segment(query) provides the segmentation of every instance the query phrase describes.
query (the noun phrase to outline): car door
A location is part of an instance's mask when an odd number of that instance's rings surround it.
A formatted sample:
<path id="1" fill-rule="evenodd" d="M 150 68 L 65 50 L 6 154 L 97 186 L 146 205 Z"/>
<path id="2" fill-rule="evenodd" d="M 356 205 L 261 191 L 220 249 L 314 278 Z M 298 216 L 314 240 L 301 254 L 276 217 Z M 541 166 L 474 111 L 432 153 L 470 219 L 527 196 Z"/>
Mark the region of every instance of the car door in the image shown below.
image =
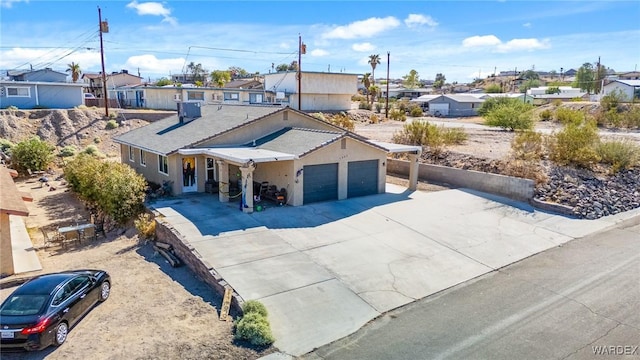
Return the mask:
<path id="1" fill-rule="evenodd" d="M 71 295 L 68 301 L 68 305 L 70 308 L 70 323 L 74 323 L 80 319 L 91 306 L 94 302 L 89 295 L 92 283 L 90 277 L 85 275 L 80 275 L 71 280 L 68 284 L 71 291 Z"/>

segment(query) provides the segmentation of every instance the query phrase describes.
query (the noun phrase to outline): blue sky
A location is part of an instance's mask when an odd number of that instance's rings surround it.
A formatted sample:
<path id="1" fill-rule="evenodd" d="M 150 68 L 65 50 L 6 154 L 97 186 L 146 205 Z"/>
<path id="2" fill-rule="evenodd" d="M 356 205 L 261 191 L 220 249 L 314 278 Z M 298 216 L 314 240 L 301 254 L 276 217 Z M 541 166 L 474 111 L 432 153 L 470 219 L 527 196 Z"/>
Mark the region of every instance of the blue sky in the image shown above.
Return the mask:
<path id="1" fill-rule="evenodd" d="M 298 34 L 307 46 L 307 54 L 302 56 L 302 70 L 359 73 L 370 72 L 369 55 L 379 53 L 382 63 L 376 67 L 376 78 L 386 77 L 387 51 L 391 53 L 390 76 L 398 79 L 415 68 L 421 79 L 434 79 L 437 73 L 443 73 L 448 81 L 469 82 L 478 76 L 483 78 L 497 71 L 536 69 L 548 71 L 580 67 L 585 62 L 595 63 L 600 55 L 602 64 L 617 71 L 632 71 L 640 65 L 640 1 L 319 1 L 113 1 L 76 1 L 0 0 L 0 70 L 49 67 L 63 72 L 70 62 L 78 63 L 84 72 L 100 72 L 100 62 L 97 7 L 101 7 L 103 20 L 108 20 L 110 30 L 104 37 L 106 72 L 125 70 L 151 80 L 181 72 L 188 62 L 200 63 L 209 71 L 238 66 L 250 72 L 267 73 L 275 65 L 297 60 Z"/>

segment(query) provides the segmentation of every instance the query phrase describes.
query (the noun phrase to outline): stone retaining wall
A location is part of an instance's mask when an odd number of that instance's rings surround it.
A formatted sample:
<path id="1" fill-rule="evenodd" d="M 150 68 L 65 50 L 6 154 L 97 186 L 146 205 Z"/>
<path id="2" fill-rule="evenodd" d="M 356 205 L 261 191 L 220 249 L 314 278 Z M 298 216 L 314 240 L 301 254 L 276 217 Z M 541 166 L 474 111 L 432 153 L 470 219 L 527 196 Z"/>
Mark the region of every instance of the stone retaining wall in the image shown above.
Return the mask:
<path id="1" fill-rule="evenodd" d="M 156 216 L 156 239 L 158 241 L 172 245 L 174 251 L 180 260 L 194 272 L 203 281 L 208 285 L 222 297 L 228 284 L 215 270 L 195 249 L 185 238 L 168 223 L 161 218 Z M 233 290 L 231 306 L 236 311 L 242 315 L 242 305 L 244 301 L 240 295 Z"/>
<path id="2" fill-rule="evenodd" d="M 534 188 L 535 184 L 533 180 L 470 170 L 466 170 L 430 164 L 419 164 L 418 179 L 458 187 L 467 188 L 502 196 L 515 200 L 529 202 L 534 197 Z M 387 159 L 387 172 L 408 176 L 409 172 L 409 162 L 404 160 L 391 159 Z"/>

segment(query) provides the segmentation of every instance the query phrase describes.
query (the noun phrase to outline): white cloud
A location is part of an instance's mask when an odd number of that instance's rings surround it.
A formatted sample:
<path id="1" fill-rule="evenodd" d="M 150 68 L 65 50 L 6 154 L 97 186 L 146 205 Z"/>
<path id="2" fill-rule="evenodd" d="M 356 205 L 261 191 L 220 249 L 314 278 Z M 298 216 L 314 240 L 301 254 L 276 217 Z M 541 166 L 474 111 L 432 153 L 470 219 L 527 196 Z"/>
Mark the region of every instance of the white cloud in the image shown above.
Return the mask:
<path id="1" fill-rule="evenodd" d="M 507 52 L 520 51 L 524 50 L 526 51 L 530 51 L 549 48 L 550 46 L 549 40 L 546 39 L 541 41 L 532 37 L 531 39 L 513 39 L 503 44 L 497 45 L 497 50 L 500 52 Z"/>
<path id="2" fill-rule="evenodd" d="M 532 24 L 528 22 L 526 23 L 525 24 L 524 22 L 523 27 L 527 28 L 531 28 Z"/>
<path id="3" fill-rule="evenodd" d="M 135 9 L 138 15 L 142 16 L 147 15 L 158 16 L 162 16 L 163 18 L 162 22 L 166 22 L 170 24 L 175 26 L 177 24 L 177 20 L 173 17 L 171 17 L 171 11 L 167 8 L 161 3 L 157 2 L 153 2 L 139 3 L 135 0 L 126 5 L 127 8 Z"/>
<path id="4" fill-rule="evenodd" d="M 400 21 L 394 17 L 391 16 L 383 18 L 371 18 L 364 20 L 356 21 L 344 26 L 338 26 L 329 31 L 322 34 L 322 38 L 327 39 L 343 39 L 366 38 L 372 37 L 380 33 L 394 28 L 400 26 Z"/>
<path id="5" fill-rule="evenodd" d="M 427 16 L 420 14 L 409 14 L 407 18 L 404 21 L 406 26 L 410 27 L 417 27 L 421 25 L 427 25 L 431 27 L 435 27 L 439 24 L 429 16 Z"/>
<path id="6" fill-rule="evenodd" d="M 133 56 L 128 58 L 125 64 L 125 68 L 134 69 L 139 69 L 142 74 L 146 73 L 157 74 L 165 74 L 162 76 L 167 76 L 166 74 L 173 73 L 179 73 L 184 65 L 185 59 L 183 58 L 159 59 L 152 55 L 147 54 L 143 55 Z"/>
<path id="7" fill-rule="evenodd" d="M 282 42 L 279 44 L 279 48 L 287 50 L 291 48 L 291 47 L 288 43 L 284 42 Z"/>
<path id="8" fill-rule="evenodd" d="M 370 43 L 366 42 L 364 43 L 356 43 L 352 45 L 352 50 L 359 52 L 368 52 L 373 51 L 376 47 Z"/>
<path id="9" fill-rule="evenodd" d="M 501 45 L 501 40 L 494 35 L 487 35 L 483 36 L 474 36 L 463 39 L 462 45 L 465 47 L 473 47 L 492 46 Z"/>
<path id="10" fill-rule="evenodd" d="M 5 8 L 12 8 L 13 4 L 15 3 L 24 2 L 28 3 L 30 1 L 26 0 L 0 0 L 0 7 Z"/>
<path id="11" fill-rule="evenodd" d="M 321 49 L 313 49 L 310 54 L 315 57 L 321 57 L 329 55 L 329 52 L 325 50 Z"/>

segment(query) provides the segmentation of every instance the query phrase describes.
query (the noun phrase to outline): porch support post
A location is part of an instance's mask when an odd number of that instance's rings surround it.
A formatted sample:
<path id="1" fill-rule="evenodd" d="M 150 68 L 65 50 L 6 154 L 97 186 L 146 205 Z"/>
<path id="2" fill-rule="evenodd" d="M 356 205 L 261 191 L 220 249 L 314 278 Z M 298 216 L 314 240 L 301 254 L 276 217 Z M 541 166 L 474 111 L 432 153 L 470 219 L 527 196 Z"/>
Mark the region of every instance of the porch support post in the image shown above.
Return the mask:
<path id="1" fill-rule="evenodd" d="M 229 202 L 229 166 L 225 161 L 221 160 L 216 160 L 218 165 L 219 173 L 219 201 L 222 203 Z"/>
<path id="2" fill-rule="evenodd" d="M 241 167 L 240 168 L 242 179 L 242 194 L 241 198 L 242 204 L 242 211 L 245 213 L 252 213 L 254 208 L 253 189 L 253 174 L 255 167 L 252 160 Z"/>
<path id="3" fill-rule="evenodd" d="M 419 154 L 408 154 L 409 160 L 409 185 L 408 189 L 414 191 L 417 189 L 418 174 L 419 170 L 419 165 L 418 160 Z"/>

